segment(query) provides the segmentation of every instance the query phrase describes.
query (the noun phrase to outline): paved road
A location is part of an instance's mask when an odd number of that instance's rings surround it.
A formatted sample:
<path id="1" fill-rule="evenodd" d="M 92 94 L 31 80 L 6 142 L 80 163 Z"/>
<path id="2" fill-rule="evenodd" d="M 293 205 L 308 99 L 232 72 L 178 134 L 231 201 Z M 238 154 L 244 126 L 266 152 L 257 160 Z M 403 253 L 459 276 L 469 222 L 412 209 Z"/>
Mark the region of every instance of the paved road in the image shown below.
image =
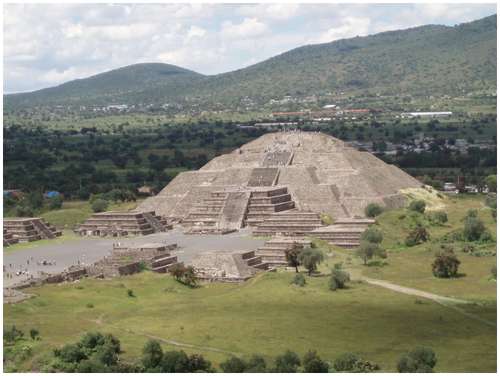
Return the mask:
<path id="1" fill-rule="evenodd" d="M 175 243 L 180 247 L 173 254 L 177 255 L 180 261 L 188 263 L 192 260 L 193 256 L 201 252 L 218 250 L 227 251 L 243 251 L 254 250 L 264 244 L 264 240 L 251 237 L 247 228 L 242 231 L 225 235 L 184 235 L 179 227 L 167 232 L 128 238 L 83 238 L 56 244 L 45 244 L 40 246 L 18 250 L 4 254 L 4 265 L 7 269 L 4 273 L 4 286 L 8 286 L 27 278 L 26 276 L 15 276 L 15 271 L 27 269 L 29 273 L 36 277 L 39 271 L 43 271 L 51 273 L 60 272 L 69 266 L 77 264 L 78 260 L 84 264 L 91 264 L 102 258 L 111 252 L 114 243 L 119 242 L 123 245 L 138 245 L 148 243 L 161 243 L 170 244 Z M 45 260 L 56 263 L 53 265 L 42 266 L 36 263 Z M 6 278 L 6 272 L 14 274 L 14 278 Z"/>

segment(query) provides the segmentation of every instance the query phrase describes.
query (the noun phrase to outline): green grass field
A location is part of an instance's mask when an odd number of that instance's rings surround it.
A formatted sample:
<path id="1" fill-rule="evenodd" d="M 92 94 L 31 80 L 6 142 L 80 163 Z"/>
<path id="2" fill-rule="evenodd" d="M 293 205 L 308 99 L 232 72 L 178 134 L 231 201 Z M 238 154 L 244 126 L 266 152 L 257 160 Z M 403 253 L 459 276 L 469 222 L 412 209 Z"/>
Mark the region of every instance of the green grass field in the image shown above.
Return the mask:
<path id="1" fill-rule="evenodd" d="M 415 298 L 365 284 L 351 284 L 350 289 L 332 292 L 327 289 L 327 277 L 311 277 L 304 288 L 290 286 L 291 272 L 267 273 L 241 285 L 216 283 L 196 289 L 191 289 L 177 283 L 171 277 L 145 272 L 137 275 L 110 280 L 85 280 L 79 283 L 43 287 L 32 291 L 39 296 L 21 304 L 4 306 L 4 321 L 6 325 L 14 324 L 27 332 L 33 326 L 40 330 L 42 341 L 35 344 L 35 356 L 24 363 L 24 367 L 36 369 L 37 359 L 43 359 L 53 348 L 75 340 L 86 331 L 95 330 L 113 333 L 121 339 L 125 358 L 136 358 L 149 335 L 196 346 L 185 351 L 202 353 L 217 364 L 228 356 L 205 348 L 209 347 L 245 355 L 260 353 L 269 358 L 287 349 L 292 349 L 301 354 L 312 348 L 317 350 L 322 357 L 332 360 L 342 352 L 352 351 L 379 363 L 383 370 L 394 371 L 397 359 L 405 351 L 417 345 L 427 345 L 435 350 L 439 359 L 436 371 L 463 372 L 494 372 L 496 368 L 496 330 L 470 319 L 450 309 L 431 302 L 416 304 Z M 137 297 L 131 299 L 126 293 L 128 288 L 132 289 Z M 95 308 L 86 308 L 90 302 Z"/>
<path id="2" fill-rule="evenodd" d="M 290 349 L 302 355 L 309 349 L 316 349 L 321 357 L 331 361 L 344 352 L 356 352 L 366 359 L 377 362 L 384 371 L 395 371 L 396 362 L 402 353 L 418 345 L 430 346 L 437 353 L 438 361 L 435 372 L 496 372 L 496 328 L 463 314 L 472 314 L 481 319 L 496 322 L 496 282 L 490 278 L 490 268 L 496 261 L 493 256 L 477 257 L 459 253 L 461 278 L 444 280 L 433 277 L 430 265 L 434 256 L 426 248 L 441 235 L 461 226 L 460 220 L 469 208 L 483 208 L 482 198 L 463 196 L 444 201 L 450 222 L 444 226 L 431 226 L 431 243 L 409 248 L 402 246 L 406 222 L 397 218 L 406 213 L 404 209 L 386 212 L 376 220 L 383 230 L 389 254 L 384 266 L 365 266 L 349 251 L 318 244 L 328 255 L 319 271 L 326 272 L 336 263 L 343 262 L 353 278 L 364 276 L 380 279 L 438 294 L 470 300 L 475 304 L 456 306 L 461 311 L 429 301 L 360 282 L 351 282 L 348 289 L 333 292 L 328 289 L 328 277 L 307 277 L 307 285 L 302 288 L 290 285 L 294 272 L 264 273 L 242 284 L 211 283 L 192 289 L 178 283 L 172 277 L 149 272 L 108 280 L 85 279 L 79 282 L 29 289 L 36 297 L 15 305 L 4 305 L 4 325 L 15 325 L 26 332 L 33 326 L 40 331 L 42 340 L 33 342 L 33 356 L 17 364 L 19 370 L 38 370 L 42 362 L 50 356 L 53 348 L 75 341 L 85 332 L 93 330 L 112 333 L 122 341 L 123 357 L 129 360 L 137 359 L 145 342 L 152 337 L 163 340 L 164 349 L 175 348 L 203 354 L 217 366 L 231 353 L 247 356 L 259 352 L 270 362 L 273 356 Z M 494 221 L 485 208 L 479 212 L 489 228 L 494 231 Z M 127 289 L 132 289 L 136 297 L 127 297 Z"/>

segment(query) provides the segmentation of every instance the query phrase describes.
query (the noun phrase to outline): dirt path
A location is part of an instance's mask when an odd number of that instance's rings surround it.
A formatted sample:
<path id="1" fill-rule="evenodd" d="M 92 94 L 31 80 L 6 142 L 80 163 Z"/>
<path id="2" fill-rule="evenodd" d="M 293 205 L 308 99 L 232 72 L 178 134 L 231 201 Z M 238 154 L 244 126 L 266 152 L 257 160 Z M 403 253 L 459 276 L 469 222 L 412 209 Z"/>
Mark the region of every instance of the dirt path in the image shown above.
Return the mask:
<path id="1" fill-rule="evenodd" d="M 466 311 L 455 305 L 460 304 L 472 304 L 472 302 L 460 299 L 452 298 L 431 293 L 416 289 L 410 288 L 395 284 L 390 282 L 363 277 L 359 279 L 370 284 L 385 288 L 397 292 L 409 295 L 420 297 L 431 300 L 441 305 L 454 310 L 459 313 L 465 316 L 475 320 L 492 327 L 496 327 L 496 323 L 485 319 L 481 317 Z"/>

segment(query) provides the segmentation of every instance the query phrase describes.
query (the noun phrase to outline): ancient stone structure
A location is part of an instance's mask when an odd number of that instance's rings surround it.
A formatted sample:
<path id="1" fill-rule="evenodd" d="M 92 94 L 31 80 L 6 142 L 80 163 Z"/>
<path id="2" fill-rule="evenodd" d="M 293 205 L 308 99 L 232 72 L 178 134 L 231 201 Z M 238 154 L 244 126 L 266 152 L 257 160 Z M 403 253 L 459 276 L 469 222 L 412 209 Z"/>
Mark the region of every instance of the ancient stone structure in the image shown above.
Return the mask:
<path id="1" fill-rule="evenodd" d="M 188 231 L 201 233 L 234 231 L 246 225 L 255 226 L 274 213 L 295 208 L 300 212 L 308 212 L 328 215 L 335 219 L 363 218 L 366 205 L 373 202 L 388 207 L 397 207 L 404 204 L 406 198 L 399 191 L 404 188 L 410 188 L 422 186 L 418 181 L 396 167 L 385 163 L 369 153 L 358 151 L 339 140 L 321 133 L 293 131 L 267 134 L 228 154 L 217 157 L 198 170 L 181 173 L 157 195 L 147 199 L 138 206 L 140 210 L 154 210 L 162 216 L 183 222 Z"/>
<path id="2" fill-rule="evenodd" d="M 258 269 L 268 270 L 273 269 L 279 266 L 286 266 L 288 263 L 286 257 L 286 251 L 295 248 L 293 247 L 306 248 L 311 246 L 311 241 L 307 240 L 302 237 L 281 236 L 277 236 L 272 238 L 261 247 L 254 251 L 244 253 L 242 257 L 246 261 L 248 265 Z"/>
<path id="3" fill-rule="evenodd" d="M 44 239 L 51 239 L 62 235 L 61 231 L 56 230 L 56 228 L 43 220 L 42 218 L 4 218 L 3 226 L 4 232 L 4 246 L 12 244 L 16 242 L 29 242 Z"/>
<path id="4" fill-rule="evenodd" d="M 319 227 L 311 231 L 309 235 L 329 242 L 330 244 L 345 248 L 355 248 L 359 246 L 361 234 L 370 225 L 376 222 L 372 219 L 368 219 L 349 219 L 337 220 L 334 224 L 329 226 Z"/>
<path id="5" fill-rule="evenodd" d="M 76 229 L 75 232 L 82 236 L 115 236 L 138 235 L 146 235 L 157 232 L 164 232 L 171 227 L 164 218 L 156 215 L 154 211 L 130 211 L 126 212 L 114 211 L 95 213 Z"/>
<path id="6" fill-rule="evenodd" d="M 253 267 L 248 265 L 248 263 L 243 258 L 246 253 L 236 252 L 212 251 L 214 252 L 206 252 L 196 255 L 190 264 L 194 267 L 197 278 L 207 281 L 242 282 L 250 278 L 258 271 Z"/>

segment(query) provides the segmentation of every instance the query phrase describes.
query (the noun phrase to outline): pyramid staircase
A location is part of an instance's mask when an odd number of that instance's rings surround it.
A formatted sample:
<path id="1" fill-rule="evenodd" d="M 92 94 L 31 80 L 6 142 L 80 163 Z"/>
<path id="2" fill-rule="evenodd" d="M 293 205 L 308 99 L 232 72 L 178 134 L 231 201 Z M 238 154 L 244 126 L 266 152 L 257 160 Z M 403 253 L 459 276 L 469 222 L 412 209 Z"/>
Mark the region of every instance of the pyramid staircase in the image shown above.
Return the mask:
<path id="1" fill-rule="evenodd" d="M 295 206 L 294 200 L 293 202 L 289 193 L 287 187 L 277 187 L 274 188 L 252 191 L 250 197 L 245 223 L 248 226 L 256 226 L 275 213 L 293 209 Z"/>
<path id="2" fill-rule="evenodd" d="M 242 255 L 243 259 L 247 262 L 248 265 L 258 269 L 267 270 L 273 269 L 280 266 L 287 266 L 288 264 L 286 257 L 286 251 L 293 249 L 294 247 L 305 248 L 310 247 L 311 243 L 310 241 L 300 237 L 274 237 L 255 251 L 247 252 Z"/>
<path id="3" fill-rule="evenodd" d="M 288 210 L 270 215 L 261 222 L 257 224 L 253 232 L 253 236 L 270 236 L 277 235 L 302 236 L 308 235 L 313 230 L 323 226 L 321 219 L 319 214 L 313 212 L 294 210 Z"/>
<path id="4" fill-rule="evenodd" d="M 365 231 L 368 226 L 376 222 L 372 219 L 355 219 L 348 218 L 336 220 L 333 225 L 321 227 L 310 231 L 309 235 L 326 241 L 330 244 L 344 248 L 351 249 L 359 246 L 361 234 Z"/>
<path id="5" fill-rule="evenodd" d="M 3 239 L 3 243 L 4 247 L 5 247 L 18 243 L 19 241 L 16 237 L 15 239 L 12 233 L 9 233 L 4 230 Z"/>
<path id="6" fill-rule="evenodd" d="M 222 191 L 216 191 L 210 193 L 209 197 L 205 198 L 200 202 L 196 204 L 193 208 L 183 220 L 182 225 L 188 229 L 184 232 L 187 234 L 224 234 L 232 231 L 220 229 L 218 225 L 227 199 L 230 193 Z"/>

